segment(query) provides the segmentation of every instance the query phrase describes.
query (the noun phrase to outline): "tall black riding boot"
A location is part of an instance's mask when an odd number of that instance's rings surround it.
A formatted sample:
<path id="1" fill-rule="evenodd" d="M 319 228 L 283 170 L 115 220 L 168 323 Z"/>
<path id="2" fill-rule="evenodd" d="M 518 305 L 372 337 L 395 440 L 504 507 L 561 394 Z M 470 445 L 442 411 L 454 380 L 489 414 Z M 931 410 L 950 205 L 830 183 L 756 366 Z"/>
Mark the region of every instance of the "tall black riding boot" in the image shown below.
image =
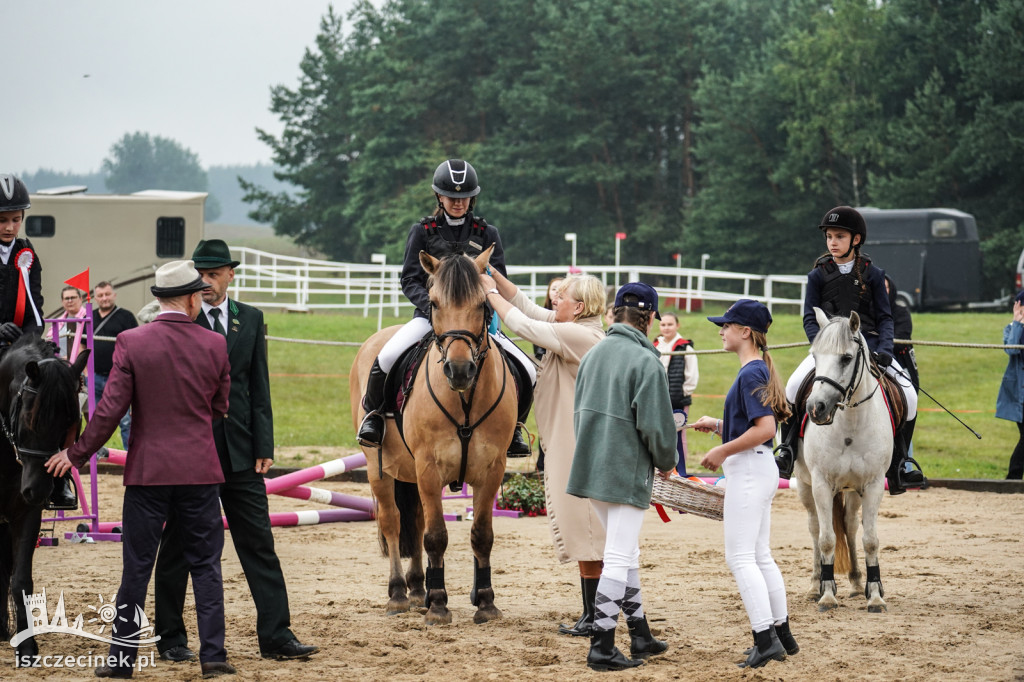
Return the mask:
<path id="1" fill-rule="evenodd" d="M 376 359 L 371 368 L 362 402 L 362 406 L 366 413 L 358 431 L 357 440 L 363 446 L 376 448 L 380 446 L 384 435 L 385 421 L 383 413 L 385 399 L 384 394 L 385 383 L 387 378 L 387 372 L 382 370 Z"/>
<path id="2" fill-rule="evenodd" d="M 786 659 L 786 652 L 776 633 L 774 626 L 770 626 L 765 630 L 754 633 L 756 643 L 746 660 L 738 665 L 742 668 L 748 667 L 753 668 L 761 667 L 771 660 L 782 661 Z"/>
<path id="3" fill-rule="evenodd" d="M 581 587 L 583 606 L 583 613 L 574 626 L 570 627 L 560 624 L 558 630 L 560 634 L 575 636 L 590 636 L 593 630 L 594 610 L 594 606 L 599 578 L 586 578 L 581 576 Z"/>
<path id="4" fill-rule="evenodd" d="M 70 470 L 62 477 L 54 480 L 54 485 L 47 506 L 47 510 L 74 510 L 78 509 L 78 501 L 77 490 Z"/>
<path id="5" fill-rule="evenodd" d="M 909 488 L 920 488 L 926 484 L 926 480 L 916 461 L 908 457 L 907 450 L 909 441 L 908 434 L 912 435 L 917 418 L 904 423 L 894 435 L 894 444 L 891 462 L 886 474 L 890 495 L 898 495 L 904 493 Z M 905 466 L 908 461 L 917 467 L 906 472 Z"/>
<path id="6" fill-rule="evenodd" d="M 517 377 L 518 395 L 518 408 L 517 423 L 512 440 L 507 451 L 507 457 L 514 458 L 531 456 L 532 452 L 530 444 L 524 435 L 524 425 L 532 407 L 534 387 L 527 372 L 516 359 L 508 354 L 507 358 Z"/>
<path id="7" fill-rule="evenodd" d="M 605 630 L 594 629 L 591 635 L 591 645 L 587 657 L 587 666 L 596 671 L 616 671 L 636 667 L 644 663 L 643 659 L 629 659 L 614 645 L 615 629 Z"/>
<path id="8" fill-rule="evenodd" d="M 796 441 L 799 430 L 799 423 L 802 416 L 797 414 L 795 407 L 790 418 L 781 424 L 780 443 L 774 451 L 776 464 L 779 470 L 779 477 L 787 480 L 791 478 L 795 464 L 796 456 Z"/>
<path id="9" fill-rule="evenodd" d="M 636 619 L 627 618 L 627 625 L 631 639 L 630 654 L 634 659 L 642 659 L 665 652 L 669 647 L 665 641 L 655 638 L 651 632 L 646 616 Z"/>

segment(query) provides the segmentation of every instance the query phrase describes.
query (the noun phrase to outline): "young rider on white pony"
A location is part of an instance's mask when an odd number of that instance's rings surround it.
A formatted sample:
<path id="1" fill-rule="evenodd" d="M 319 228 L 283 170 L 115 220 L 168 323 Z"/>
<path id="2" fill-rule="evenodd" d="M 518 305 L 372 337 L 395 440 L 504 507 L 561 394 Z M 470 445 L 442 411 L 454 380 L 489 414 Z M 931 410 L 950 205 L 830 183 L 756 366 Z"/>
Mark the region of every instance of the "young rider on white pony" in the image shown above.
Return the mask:
<path id="1" fill-rule="evenodd" d="M 474 258 L 493 245 L 489 266 L 506 275 L 503 249 L 497 229 L 473 213 L 475 198 L 481 191 L 477 174 L 472 165 L 462 159 L 449 159 L 438 166 L 434 173 L 432 187 L 438 202 L 436 212 L 411 226 L 407 242 L 401 280 L 403 292 L 415 306 L 414 318 L 393 335 L 382 348 L 370 371 L 363 399 L 363 407 L 367 412 L 356 436 L 361 445 L 378 448 L 384 435 L 384 388 L 387 375 L 403 353 L 430 332 L 430 301 L 427 289 L 428 276 L 420 264 L 419 255 L 421 250 L 439 259 L 452 253 L 463 253 Z M 536 371 L 533 361 L 509 339 L 499 331 L 491 336 L 506 351 L 521 378 L 518 423 L 507 456 L 520 457 L 531 455 L 530 445 L 523 439 L 522 426 L 532 405 L 533 386 L 536 382 Z"/>
<path id="2" fill-rule="evenodd" d="M 893 322 L 889 300 L 884 283 L 884 271 L 873 265 L 869 257 L 860 251 L 866 237 L 866 226 L 862 214 L 848 206 L 839 206 L 826 213 L 818 228 L 824 232 L 828 252 L 818 259 L 808 277 L 804 306 L 803 324 L 809 341 L 813 342 L 819 329 L 813 308 L 819 307 L 830 317 L 858 312 L 861 322 L 861 327 L 874 360 L 901 388 L 907 408 L 904 424 L 895 435 L 892 462 L 886 475 L 890 494 L 896 495 L 925 484 L 925 479 L 919 467 L 906 470 L 905 462 L 916 464 L 907 454 L 907 443 L 911 441 L 916 419 L 917 395 L 905 371 L 893 358 Z M 790 479 L 795 461 L 795 440 L 798 435 L 802 414 L 794 407 L 794 416 L 782 425 L 776 460 L 782 478 Z M 808 355 L 791 376 L 786 387 L 786 396 L 791 405 L 795 405 L 800 385 L 814 369 L 812 356 Z"/>

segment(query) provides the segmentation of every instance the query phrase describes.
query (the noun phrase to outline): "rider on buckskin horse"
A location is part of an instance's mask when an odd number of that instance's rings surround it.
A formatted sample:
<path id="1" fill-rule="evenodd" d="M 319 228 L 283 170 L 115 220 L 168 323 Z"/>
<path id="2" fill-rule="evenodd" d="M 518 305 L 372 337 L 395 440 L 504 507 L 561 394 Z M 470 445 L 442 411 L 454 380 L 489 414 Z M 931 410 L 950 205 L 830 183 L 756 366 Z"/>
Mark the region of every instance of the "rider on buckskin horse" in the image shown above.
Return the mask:
<path id="1" fill-rule="evenodd" d="M 43 300 L 41 289 L 41 265 L 30 240 L 17 237 L 25 217 L 25 211 L 31 207 L 29 192 L 24 182 L 12 174 L 0 174 L 0 355 L 23 334 L 41 335 L 43 330 L 42 316 Z M 70 510 L 78 507 L 70 472 L 60 482 L 56 482 L 48 508 Z"/>
<path id="2" fill-rule="evenodd" d="M 825 237 L 828 252 L 818 259 L 808 277 L 804 305 L 803 323 L 808 340 L 813 342 L 819 330 L 814 311 L 816 306 L 832 317 L 857 312 L 861 321 L 861 327 L 874 361 L 900 387 L 907 407 L 904 422 L 894 435 L 894 448 L 891 465 L 886 474 L 891 495 L 901 494 L 908 488 L 921 488 L 926 482 L 920 468 L 906 468 L 905 463 L 918 464 L 907 455 L 907 444 L 911 441 L 916 419 L 917 395 L 906 372 L 893 358 L 894 327 L 889 298 L 884 285 L 884 274 L 860 248 L 866 239 L 866 225 L 861 213 L 848 206 L 839 206 L 826 213 L 819 226 Z M 795 443 L 803 413 L 797 404 L 798 392 L 806 377 L 814 372 L 813 357 L 809 354 L 790 377 L 786 387 L 786 397 L 793 407 L 793 416 L 782 424 L 780 443 L 776 450 L 780 478 L 790 479 L 795 461 Z"/>
<path id="3" fill-rule="evenodd" d="M 493 244 L 490 267 L 506 275 L 503 249 L 497 228 L 473 213 L 476 197 L 481 191 L 476 171 L 468 162 L 458 159 L 449 159 L 438 166 L 434 173 L 432 187 L 437 199 L 437 210 L 411 226 L 407 242 L 401 280 L 403 292 L 415 306 L 414 318 L 400 329 L 382 348 L 370 371 L 362 403 L 366 413 L 356 438 L 365 447 L 379 447 L 384 435 L 385 384 L 387 376 L 403 353 L 430 332 L 430 301 L 427 289 L 428 276 L 420 264 L 419 253 L 425 251 L 437 259 L 458 252 L 475 258 Z M 491 336 L 505 350 L 518 377 L 520 389 L 518 423 L 507 454 L 511 457 L 529 456 L 531 450 L 521 431 L 532 404 L 533 387 L 536 382 L 536 369 L 528 356 L 500 331 Z"/>

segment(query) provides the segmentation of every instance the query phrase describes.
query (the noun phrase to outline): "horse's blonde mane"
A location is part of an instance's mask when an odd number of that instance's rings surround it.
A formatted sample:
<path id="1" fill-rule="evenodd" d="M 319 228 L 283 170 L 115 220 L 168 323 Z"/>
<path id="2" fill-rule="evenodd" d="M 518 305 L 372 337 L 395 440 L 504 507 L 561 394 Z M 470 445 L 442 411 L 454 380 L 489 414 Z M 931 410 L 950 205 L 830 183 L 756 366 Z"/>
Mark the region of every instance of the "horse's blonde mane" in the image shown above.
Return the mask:
<path id="1" fill-rule="evenodd" d="M 835 355 L 846 352 L 851 339 L 851 334 L 849 318 L 839 316 L 831 318 L 826 326 L 821 328 L 812 345 L 812 351 Z M 853 341 L 859 345 L 861 342 L 859 333 L 853 335 Z"/>
<path id="2" fill-rule="evenodd" d="M 459 307 L 482 300 L 483 296 L 483 288 L 477 267 L 473 260 L 461 254 L 452 254 L 441 260 L 432 276 L 428 280 L 428 287 L 435 297 L 437 305 L 442 308 Z"/>

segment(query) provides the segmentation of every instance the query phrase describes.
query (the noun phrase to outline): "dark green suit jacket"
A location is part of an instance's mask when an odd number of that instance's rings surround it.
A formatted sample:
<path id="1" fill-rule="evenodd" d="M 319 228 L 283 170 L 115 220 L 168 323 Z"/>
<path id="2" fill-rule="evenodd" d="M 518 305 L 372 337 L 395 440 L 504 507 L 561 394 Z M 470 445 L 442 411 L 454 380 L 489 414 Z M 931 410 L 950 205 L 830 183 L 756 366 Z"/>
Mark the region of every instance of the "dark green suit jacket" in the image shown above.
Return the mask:
<path id="1" fill-rule="evenodd" d="M 228 298 L 228 319 L 223 321 L 227 332 L 227 348 L 230 367 L 231 389 L 230 387 L 228 418 L 214 425 L 214 439 L 225 473 L 252 469 L 257 459 L 274 457 L 273 421 L 263 315 L 261 310 Z M 196 319 L 197 324 L 210 329 L 209 317 L 204 310 Z"/>

